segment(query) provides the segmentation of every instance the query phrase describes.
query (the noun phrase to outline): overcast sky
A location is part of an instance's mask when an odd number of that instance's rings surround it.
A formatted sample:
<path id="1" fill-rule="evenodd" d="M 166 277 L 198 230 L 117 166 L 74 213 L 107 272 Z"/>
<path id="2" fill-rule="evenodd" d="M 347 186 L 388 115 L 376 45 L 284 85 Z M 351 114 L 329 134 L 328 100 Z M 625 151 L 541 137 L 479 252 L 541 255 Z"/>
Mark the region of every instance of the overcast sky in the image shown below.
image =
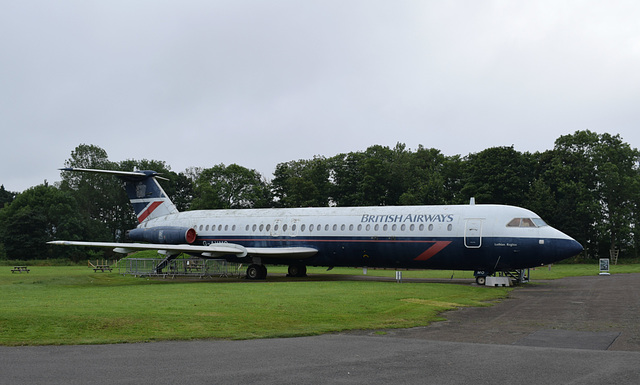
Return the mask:
<path id="1" fill-rule="evenodd" d="M 48 180 L 50 184 L 60 179 L 58 170 L 78 144 L 93 144 L 106 150 L 111 161 L 130 159 L 164 160 L 177 173 L 191 166 L 204 167 L 234 163 L 257 170 L 269 179 L 278 163 L 365 149 L 374 144 L 393 146 L 399 141 L 414 150 L 419 145 L 440 150 L 447 155 L 476 153 L 490 147 L 513 145 L 518 152 L 551 150 L 557 137 L 585 129 L 619 135 L 634 148 L 640 147 L 640 1 L 403 1 L 399 0 L 243 1 L 190 0 L 164 1 L 23 0 L 2 2 L 0 23 L 0 182 L 9 191 L 20 191 Z"/>

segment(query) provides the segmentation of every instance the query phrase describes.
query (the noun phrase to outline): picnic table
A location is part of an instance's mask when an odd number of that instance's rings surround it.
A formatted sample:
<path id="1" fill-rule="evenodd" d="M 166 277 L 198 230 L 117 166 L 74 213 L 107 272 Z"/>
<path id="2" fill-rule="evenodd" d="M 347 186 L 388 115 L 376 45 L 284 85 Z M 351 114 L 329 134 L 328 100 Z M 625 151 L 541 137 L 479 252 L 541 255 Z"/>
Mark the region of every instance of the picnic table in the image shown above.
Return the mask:
<path id="1" fill-rule="evenodd" d="M 31 270 L 26 267 L 28 266 L 13 266 L 15 267 L 11 270 L 12 272 L 13 273 L 18 272 L 20 273 L 25 272 L 27 273 Z"/>
<path id="2" fill-rule="evenodd" d="M 111 272 L 112 270 L 112 268 L 108 265 L 95 265 L 94 269 L 93 267 L 94 272 L 96 272 L 99 270 L 103 272 L 107 271 Z"/>

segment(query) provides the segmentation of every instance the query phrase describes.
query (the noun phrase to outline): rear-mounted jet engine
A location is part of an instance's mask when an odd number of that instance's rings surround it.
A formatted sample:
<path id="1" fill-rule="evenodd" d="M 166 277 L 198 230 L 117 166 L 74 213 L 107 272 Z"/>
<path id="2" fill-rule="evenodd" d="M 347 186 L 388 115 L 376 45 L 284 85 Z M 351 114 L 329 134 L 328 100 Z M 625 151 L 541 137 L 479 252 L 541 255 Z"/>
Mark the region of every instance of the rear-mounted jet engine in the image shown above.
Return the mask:
<path id="1" fill-rule="evenodd" d="M 197 234 L 195 229 L 183 227 L 162 226 L 160 227 L 130 229 L 125 236 L 132 241 L 166 244 L 192 244 L 196 239 Z"/>

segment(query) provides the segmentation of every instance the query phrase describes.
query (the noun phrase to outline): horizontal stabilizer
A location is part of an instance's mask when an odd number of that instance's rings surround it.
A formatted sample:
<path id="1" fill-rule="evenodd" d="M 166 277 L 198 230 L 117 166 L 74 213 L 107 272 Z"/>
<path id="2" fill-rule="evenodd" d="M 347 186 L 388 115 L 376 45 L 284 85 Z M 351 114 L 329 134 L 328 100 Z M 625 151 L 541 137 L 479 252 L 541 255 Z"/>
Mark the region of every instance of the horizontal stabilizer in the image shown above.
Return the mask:
<path id="1" fill-rule="evenodd" d="M 123 178 L 137 180 L 142 180 L 151 176 L 156 176 L 159 174 L 157 172 L 153 172 L 133 171 L 125 171 L 105 170 L 97 169 L 75 168 L 61 168 L 60 171 L 78 172 L 97 173 L 103 174 L 114 175 Z"/>

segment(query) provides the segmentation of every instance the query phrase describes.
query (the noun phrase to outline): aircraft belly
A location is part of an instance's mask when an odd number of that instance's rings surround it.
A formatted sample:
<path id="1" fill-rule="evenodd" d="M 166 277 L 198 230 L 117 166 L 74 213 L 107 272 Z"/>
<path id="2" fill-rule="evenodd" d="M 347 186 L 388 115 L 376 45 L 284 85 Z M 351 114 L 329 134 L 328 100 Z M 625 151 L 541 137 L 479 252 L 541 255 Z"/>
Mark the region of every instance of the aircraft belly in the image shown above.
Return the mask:
<path id="1" fill-rule="evenodd" d="M 466 247 L 463 237 L 439 238 L 363 238 L 293 237 L 289 238 L 257 237 L 229 237 L 225 238 L 198 238 L 198 244 L 219 243 L 236 243 L 248 248 L 271 248 L 304 247 L 319 250 L 315 255 L 303 259 L 261 256 L 263 264 L 290 264 L 295 261 L 311 266 L 373 267 L 458 270 L 511 270 L 541 265 L 559 258 L 553 247 L 560 243 L 556 240 L 548 240 L 541 245 L 539 238 L 483 237 L 481 247 L 475 248 Z M 230 261 L 246 262 L 246 258 L 227 256 Z"/>

